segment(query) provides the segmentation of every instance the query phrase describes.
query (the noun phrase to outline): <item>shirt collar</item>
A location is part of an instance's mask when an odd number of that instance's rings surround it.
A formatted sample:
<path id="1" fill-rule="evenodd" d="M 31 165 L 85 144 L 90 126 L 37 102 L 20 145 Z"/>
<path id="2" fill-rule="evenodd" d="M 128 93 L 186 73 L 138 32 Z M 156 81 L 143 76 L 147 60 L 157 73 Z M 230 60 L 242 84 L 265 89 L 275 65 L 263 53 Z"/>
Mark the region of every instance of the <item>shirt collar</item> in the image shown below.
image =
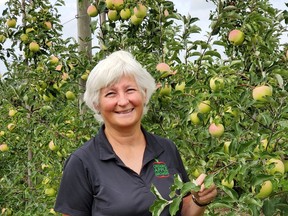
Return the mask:
<path id="1" fill-rule="evenodd" d="M 164 150 L 164 149 L 160 143 L 159 143 L 155 137 L 155 136 L 148 132 L 141 126 L 141 129 L 144 134 L 146 141 L 146 149 L 145 147 L 143 166 L 150 161 L 159 157 L 159 156 Z M 99 143 L 99 156 L 100 160 L 106 160 L 115 159 L 116 157 L 111 145 L 108 140 L 104 132 L 105 126 L 106 125 L 102 125 L 96 137 L 96 142 L 98 146 Z"/>

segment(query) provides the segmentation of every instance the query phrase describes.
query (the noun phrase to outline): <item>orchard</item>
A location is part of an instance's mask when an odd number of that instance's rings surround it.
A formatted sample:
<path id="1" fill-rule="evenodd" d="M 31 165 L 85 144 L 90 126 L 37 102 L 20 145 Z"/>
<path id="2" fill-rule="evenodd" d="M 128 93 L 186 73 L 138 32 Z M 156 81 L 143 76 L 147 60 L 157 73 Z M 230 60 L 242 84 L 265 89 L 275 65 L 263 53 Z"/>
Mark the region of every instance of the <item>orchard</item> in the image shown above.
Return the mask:
<path id="1" fill-rule="evenodd" d="M 215 10 L 210 12 L 210 28 L 200 40 L 195 40 L 195 35 L 203 34 L 201 27 L 197 25 L 198 18 L 185 14 L 180 14 L 172 1 L 158 0 L 137 1 L 133 0 L 117 0 L 77 1 L 79 8 L 84 8 L 78 19 L 88 19 L 87 25 L 91 31 L 90 38 L 63 38 L 63 27 L 59 18 L 58 7 L 65 7 L 65 1 L 36 0 L 31 3 L 8 0 L 0 18 L 0 58 L 6 66 L 5 71 L 1 71 L 0 90 L 0 207 L 1 215 L 58 215 L 53 208 L 62 173 L 63 164 L 70 154 L 97 133 L 99 126 L 92 113 L 84 106 L 82 98 L 87 77 L 98 61 L 115 50 L 124 49 L 132 52 L 136 58 L 157 79 L 158 87 L 150 102 L 148 114 L 143 118 L 143 126 L 149 131 L 173 140 L 178 147 L 191 181 L 204 172 L 208 174 L 206 185 L 214 181 L 218 188 L 218 197 L 206 208 L 205 215 L 285 215 L 288 211 L 288 176 L 287 172 L 288 150 L 288 42 L 282 42 L 281 38 L 287 38 L 288 11 L 274 8 L 268 0 L 238 1 L 234 0 L 210 1 L 215 4 Z M 150 188 L 156 197 L 155 205 L 151 206 L 153 216 L 160 215 L 162 206 L 168 206 L 173 216 L 179 207 L 179 201 L 194 185 L 184 184 L 175 175 L 175 183 L 171 188 L 171 201 L 165 200 L 157 194 L 157 188 Z M 88 49 L 81 49 L 81 43 L 89 44 L 95 36 L 99 43 Z"/>

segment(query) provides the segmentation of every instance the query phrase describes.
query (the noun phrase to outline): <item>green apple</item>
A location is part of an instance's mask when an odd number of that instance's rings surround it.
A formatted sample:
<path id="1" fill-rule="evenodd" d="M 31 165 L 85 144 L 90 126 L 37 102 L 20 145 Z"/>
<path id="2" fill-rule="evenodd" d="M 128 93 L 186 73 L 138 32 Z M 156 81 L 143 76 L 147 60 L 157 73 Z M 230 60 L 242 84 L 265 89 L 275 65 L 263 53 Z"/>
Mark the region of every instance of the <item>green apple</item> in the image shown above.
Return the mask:
<path id="1" fill-rule="evenodd" d="M 54 196 L 56 194 L 56 190 L 53 188 L 49 188 L 45 189 L 45 194 L 48 196 Z"/>
<path id="2" fill-rule="evenodd" d="M 87 10 L 87 14 L 91 17 L 96 17 L 98 15 L 98 11 L 95 5 L 92 4 L 88 6 Z"/>
<path id="3" fill-rule="evenodd" d="M 51 57 L 50 55 L 49 63 L 54 65 L 58 63 L 59 62 L 59 58 L 53 55 Z"/>
<path id="4" fill-rule="evenodd" d="M 9 148 L 7 144 L 5 143 L 4 143 L 0 145 L 0 150 L 1 152 L 5 152 L 9 150 Z"/>
<path id="5" fill-rule="evenodd" d="M 124 8 L 126 9 L 122 9 L 120 12 L 120 16 L 122 20 L 128 20 L 131 16 L 131 12 L 129 8 Z"/>
<path id="6" fill-rule="evenodd" d="M 0 43 L 4 43 L 6 39 L 6 37 L 5 36 L 1 34 L 0 37 Z"/>
<path id="7" fill-rule="evenodd" d="M 201 102 L 200 102 L 197 107 L 199 112 L 203 114 L 210 112 L 211 108 L 210 104 L 212 103 L 208 100 L 206 100 Z"/>
<path id="8" fill-rule="evenodd" d="M 33 41 L 33 43 L 32 41 L 29 45 L 29 50 L 32 52 L 38 52 L 40 49 L 40 45 L 39 47 L 38 43 Z"/>
<path id="9" fill-rule="evenodd" d="M 272 158 L 268 160 L 266 164 L 268 166 L 267 169 L 268 173 L 272 175 L 276 173 L 284 174 L 285 172 L 285 167 L 283 162 L 282 161 L 282 160 L 274 158 Z M 271 166 L 273 167 L 270 167 Z"/>
<path id="10" fill-rule="evenodd" d="M 243 32 L 241 30 L 235 29 L 231 31 L 230 31 L 228 36 L 228 40 L 234 45 L 238 46 L 242 44 L 244 40 L 245 36 Z"/>
<path id="11" fill-rule="evenodd" d="M 113 8 L 114 10 L 114 3 L 113 5 L 114 0 L 107 0 L 105 1 L 106 5 L 107 8 L 112 10 Z"/>
<path id="12" fill-rule="evenodd" d="M 76 98 L 75 94 L 71 91 L 67 91 L 65 94 L 66 98 L 69 100 L 74 100 Z"/>
<path id="13" fill-rule="evenodd" d="M 165 84 L 165 86 L 160 89 L 160 95 L 162 96 L 166 96 L 170 95 L 170 94 L 172 90 L 171 86 L 167 84 Z"/>
<path id="14" fill-rule="evenodd" d="M 108 16 L 107 14 L 109 20 L 113 21 L 117 21 L 119 18 L 119 16 L 117 10 L 109 10 L 108 12 Z"/>
<path id="15" fill-rule="evenodd" d="M 17 112 L 18 111 L 14 109 L 10 109 L 8 115 L 11 117 L 15 116 L 15 115 Z"/>
<path id="16" fill-rule="evenodd" d="M 271 181 L 269 180 L 265 181 L 261 184 L 261 187 L 259 193 L 255 195 L 256 198 L 263 199 L 267 197 L 271 194 L 273 190 L 273 186 Z M 255 193 L 255 187 L 256 186 L 252 187 L 252 192 Z"/>
<path id="17" fill-rule="evenodd" d="M 184 81 L 179 84 L 179 83 L 176 84 L 175 89 L 175 90 L 179 91 L 184 92 L 184 91 L 186 84 Z"/>
<path id="18" fill-rule="evenodd" d="M 198 113 L 196 112 L 194 112 L 190 114 L 190 119 L 193 124 L 198 125 L 201 121 L 199 117 L 198 118 Z"/>
<path id="19" fill-rule="evenodd" d="M 232 189 L 234 186 L 234 180 L 233 179 L 229 182 L 228 183 L 228 179 L 222 179 L 221 183 L 222 185 Z"/>
<path id="20" fill-rule="evenodd" d="M 51 140 L 48 145 L 49 149 L 53 151 L 54 151 L 58 150 L 58 146 L 55 145 L 53 140 Z"/>
<path id="21" fill-rule="evenodd" d="M 131 23 L 136 26 L 141 24 L 143 20 L 143 18 L 139 18 L 135 15 L 133 14 L 130 18 Z"/>
<path id="22" fill-rule="evenodd" d="M 222 136 L 224 132 L 224 126 L 222 124 L 218 124 L 212 123 L 209 127 L 209 132 L 212 137 L 217 137 L 217 138 Z"/>
<path id="23" fill-rule="evenodd" d="M 52 29 L 52 23 L 49 21 L 45 21 L 44 23 L 44 27 L 47 31 L 48 30 Z"/>
<path id="24" fill-rule="evenodd" d="M 260 86 L 258 86 L 253 89 L 252 94 L 253 99 L 257 101 L 261 101 L 263 102 L 267 101 L 267 97 L 271 97 L 272 95 L 272 87 L 264 85 Z"/>
<path id="25" fill-rule="evenodd" d="M 229 149 L 231 142 L 232 141 L 225 141 L 223 146 L 224 150 L 225 153 L 228 154 L 229 154 Z"/>
<path id="26" fill-rule="evenodd" d="M 10 28 L 15 28 L 16 26 L 16 19 L 12 18 L 10 20 L 9 18 L 6 22 L 6 25 Z"/>
<path id="27" fill-rule="evenodd" d="M 147 15 L 147 7 L 144 5 L 140 3 L 138 3 L 136 7 L 134 7 L 133 11 L 135 16 L 139 18 L 143 18 L 142 19 Z"/>
<path id="28" fill-rule="evenodd" d="M 9 123 L 7 126 L 7 127 L 9 131 L 13 131 L 16 126 L 17 125 L 13 123 Z"/>
<path id="29" fill-rule="evenodd" d="M 123 0 L 122 0 L 114 0 L 113 3 L 115 10 L 120 11 L 122 8 L 123 10 L 124 2 Z"/>
<path id="30" fill-rule="evenodd" d="M 20 35 L 20 40 L 25 43 L 27 43 L 29 38 L 28 35 L 23 33 L 23 34 Z"/>
<path id="31" fill-rule="evenodd" d="M 218 91 L 223 89 L 224 87 L 224 79 L 220 77 L 213 77 L 212 79 L 211 77 L 209 84 L 212 91 Z"/>

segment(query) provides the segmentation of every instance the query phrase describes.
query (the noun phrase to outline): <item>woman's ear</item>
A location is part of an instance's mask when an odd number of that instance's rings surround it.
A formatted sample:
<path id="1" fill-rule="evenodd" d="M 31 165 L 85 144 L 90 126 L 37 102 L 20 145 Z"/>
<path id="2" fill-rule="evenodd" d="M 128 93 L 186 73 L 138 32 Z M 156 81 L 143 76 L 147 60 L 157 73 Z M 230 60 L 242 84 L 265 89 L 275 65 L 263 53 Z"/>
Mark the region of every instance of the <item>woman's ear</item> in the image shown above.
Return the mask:
<path id="1" fill-rule="evenodd" d="M 93 104 L 95 110 L 99 115 L 100 113 L 100 109 L 99 104 L 94 104 L 96 103 Z"/>

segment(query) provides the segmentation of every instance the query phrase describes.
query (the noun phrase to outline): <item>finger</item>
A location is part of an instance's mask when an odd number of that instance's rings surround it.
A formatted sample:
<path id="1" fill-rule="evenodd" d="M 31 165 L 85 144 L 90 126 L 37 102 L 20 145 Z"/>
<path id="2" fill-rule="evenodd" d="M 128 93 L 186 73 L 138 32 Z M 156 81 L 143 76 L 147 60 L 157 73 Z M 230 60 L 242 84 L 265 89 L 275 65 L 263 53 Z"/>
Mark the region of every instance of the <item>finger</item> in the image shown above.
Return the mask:
<path id="1" fill-rule="evenodd" d="M 204 183 L 204 179 L 206 178 L 206 174 L 200 174 L 196 180 L 196 184 L 201 185 Z"/>
<path id="2" fill-rule="evenodd" d="M 198 194 L 198 199 L 200 202 L 204 202 L 205 203 L 213 201 L 217 195 L 217 191 L 215 187 L 213 190 L 208 193 L 204 195 L 202 195 Z"/>
<path id="3" fill-rule="evenodd" d="M 203 196 L 209 193 L 215 189 L 216 189 L 216 185 L 214 184 L 212 184 L 209 188 L 205 188 L 204 184 L 202 184 L 201 187 L 201 189 L 198 193 L 199 196 Z M 202 186 L 204 186 L 203 190 L 202 187 Z"/>

